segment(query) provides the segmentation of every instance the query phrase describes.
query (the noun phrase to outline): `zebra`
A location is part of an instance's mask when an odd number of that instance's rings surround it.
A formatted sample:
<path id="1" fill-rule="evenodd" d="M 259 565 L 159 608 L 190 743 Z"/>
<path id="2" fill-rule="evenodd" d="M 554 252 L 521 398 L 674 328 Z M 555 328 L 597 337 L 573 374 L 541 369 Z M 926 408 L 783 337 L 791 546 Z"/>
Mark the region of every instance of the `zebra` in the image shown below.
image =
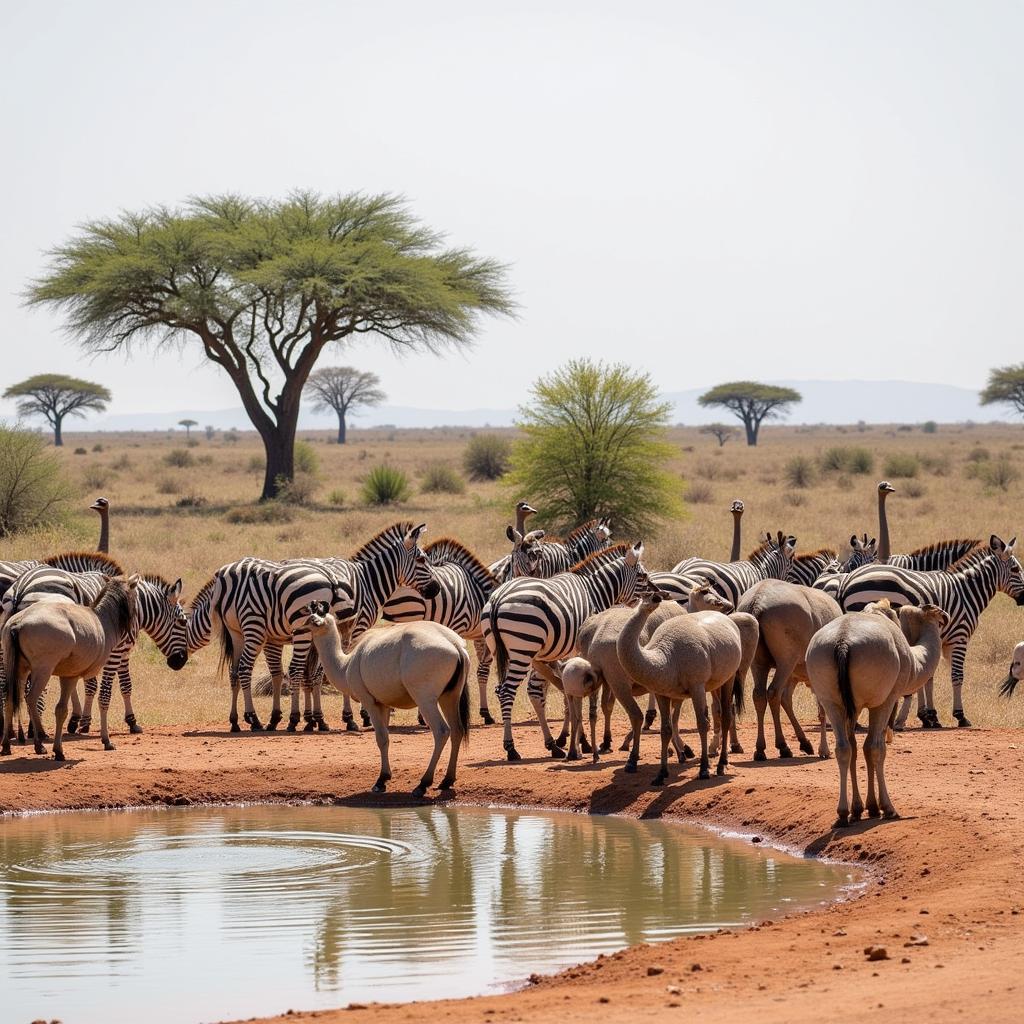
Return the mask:
<path id="1" fill-rule="evenodd" d="M 536 563 L 529 573 L 524 572 L 522 562 L 518 563 L 519 574 L 546 578 L 568 570 L 594 552 L 607 548 L 611 538 L 610 516 L 590 520 L 574 530 L 563 540 L 556 538 L 547 539 L 544 530 L 535 530 L 525 534 L 522 526 L 506 527 L 506 535 L 514 546 L 513 552 L 494 563 L 489 568 L 492 574 L 502 583 L 516 576 L 517 565 L 515 560 L 516 550 L 519 545 L 532 541 L 539 542 Z"/>
<path id="2" fill-rule="evenodd" d="M 980 539 L 957 538 L 944 540 L 923 546 L 910 552 L 891 555 L 886 565 L 918 571 L 937 571 L 946 569 L 965 556 L 981 547 L 983 543 Z"/>
<path id="3" fill-rule="evenodd" d="M 109 739 L 107 717 L 114 676 L 118 676 L 125 705 L 125 721 L 132 733 L 142 732 L 132 708 L 129 659 L 140 629 L 148 633 L 166 659 L 169 667 L 177 672 L 187 661 L 186 618 L 179 601 L 182 584 L 180 578 L 172 585 L 159 576 L 148 575 L 141 577 L 136 590 L 138 609 L 135 628 L 112 652 L 103 670 L 100 697 L 101 737 L 105 750 L 115 749 Z M 2 610 L 3 622 L 26 604 L 47 600 L 61 600 L 90 606 L 113 573 L 98 571 L 74 572 L 52 566 L 49 559 L 22 575 L 4 596 Z M 87 733 L 91 722 L 91 704 L 97 690 L 97 679 L 86 680 L 87 699 L 84 712 L 76 690 L 72 695 L 73 712 L 67 731 L 72 734 L 78 728 Z"/>
<path id="4" fill-rule="evenodd" d="M 953 716 L 961 728 L 971 726 L 962 706 L 962 689 L 967 648 L 982 613 L 998 591 L 1005 593 L 1020 606 L 1024 604 L 1024 575 L 1019 561 L 1013 554 L 1016 537 L 1006 543 L 993 533 L 988 545 L 975 548 L 947 569 L 934 571 L 918 571 L 887 565 L 864 566 L 846 577 L 839 589 L 838 600 L 844 611 L 861 610 L 870 602 L 888 599 L 893 606 L 935 604 L 947 613 L 949 620 L 942 632 L 943 652 L 951 666 L 953 697 Z M 932 697 L 932 683 L 930 679 L 918 694 L 918 716 L 925 728 L 940 728 Z M 904 704 L 898 724 L 902 725 L 909 703 Z"/>
<path id="5" fill-rule="evenodd" d="M 736 606 L 741 596 L 757 582 L 771 578 L 785 580 L 793 562 L 797 537 L 785 536 L 780 530 L 774 539 L 767 532 L 762 535 L 760 546 L 751 553 L 745 561 L 723 563 L 697 558 L 683 560 L 670 572 L 654 572 L 650 574 L 651 585 L 685 605 L 694 586 L 708 582 L 716 592 Z"/>
<path id="6" fill-rule="evenodd" d="M 841 563 L 835 550 L 828 548 L 822 548 L 816 551 L 795 556 L 786 575 L 786 581 L 802 585 L 812 587 L 824 576 L 848 573 L 863 565 L 875 563 L 878 543 L 873 539 L 869 541 L 865 533 L 861 539 L 854 535 L 850 539 L 851 554 Z"/>
<path id="7" fill-rule="evenodd" d="M 16 580 L 25 572 L 42 564 L 39 560 L 26 560 L 24 561 L 0 561 L 0 601 Z"/>
<path id="8" fill-rule="evenodd" d="M 642 564 L 643 546 L 639 541 L 634 546 L 620 545 L 595 552 L 571 569 L 546 579 L 518 578 L 501 585 L 492 594 L 481 614 L 484 638 L 497 664 L 499 679 L 497 690 L 504 728 L 503 742 L 508 761 L 522 760 L 513 742 L 511 720 L 516 691 L 534 665 L 549 682 L 557 681 L 548 664 L 574 654 L 580 629 L 588 616 L 617 604 L 631 601 L 648 576 Z M 540 721 L 546 748 L 555 759 L 565 756 L 552 737 L 545 718 L 543 687 L 530 687 L 529 694 Z"/>
<path id="9" fill-rule="evenodd" d="M 487 679 L 491 659 L 484 642 L 480 618 L 483 606 L 499 582 L 476 556 L 455 539 L 443 538 L 425 546 L 424 553 L 433 570 L 440 589 L 435 597 L 427 600 L 411 588 L 400 588 L 384 603 L 383 620 L 395 623 L 425 620 L 437 622 L 448 627 L 465 639 L 473 642 L 478 658 L 479 713 L 485 725 L 494 725 L 487 701 Z"/>

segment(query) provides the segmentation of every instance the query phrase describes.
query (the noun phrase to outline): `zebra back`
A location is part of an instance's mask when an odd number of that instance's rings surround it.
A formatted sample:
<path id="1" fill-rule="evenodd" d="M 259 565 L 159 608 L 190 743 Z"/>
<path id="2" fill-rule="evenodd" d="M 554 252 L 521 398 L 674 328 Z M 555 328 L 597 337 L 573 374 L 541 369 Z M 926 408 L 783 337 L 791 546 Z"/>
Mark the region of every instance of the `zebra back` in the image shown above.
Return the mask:
<path id="1" fill-rule="evenodd" d="M 888 561 L 889 565 L 917 571 L 937 571 L 946 569 L 958 562 L 971 552 L 982 548 L 982 540 L 958 538 L 940 541 L 918 548 L 911 552 L 891 555 Z"/>
<path id="2" fill-rule="evenodd" d="M 98 572 L 108 576 L 124 575 L 124 569 L 114 560 L 105 554 L 98 552 L 78 551 L 60 553 L 44 559 L 43 564 L 74 573 Z"/>
<path id="3" fill-rule="evenodd" d="M 15 581 L 25 572 L 42 564 L 34 559 L 24 561 L 0 561 L 0 601 Z"/>

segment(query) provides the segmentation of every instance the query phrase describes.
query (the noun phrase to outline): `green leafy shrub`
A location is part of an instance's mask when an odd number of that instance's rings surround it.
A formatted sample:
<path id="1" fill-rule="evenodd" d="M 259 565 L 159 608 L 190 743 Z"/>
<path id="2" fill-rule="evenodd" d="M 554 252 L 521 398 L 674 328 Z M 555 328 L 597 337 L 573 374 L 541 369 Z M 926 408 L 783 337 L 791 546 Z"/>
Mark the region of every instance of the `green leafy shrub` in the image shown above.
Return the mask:
<path id="1" fill-rule="evenodd" d="M 83 447 L 78 447 L 74 449 L 74 455 L 87 455 L 87 450 Z"/>
<path id="2" fill-rule="evenodd" d="M 894 454 L 887 457 L 884 464 L 884 473 L 887 478 L 902 478 L 906 479 L 916 477 L 920 469 L 920 460 L 912 454 Z"/>
<path id="3" fill-rule="evenodd" d="M 463 494 L 465 490 L 465 483 L 461 475 L 445 462 L 435 462 L 426 467 L 421 484 L 421 492 L 428 493 Z"/>
<path id="4" fill-rule="evenodd" d="M 872 472 L 874 467 L 874 458 L 870 450 L 862 447 L 836 446 L 826 450 L 820 458 L 820 467 L 823 472 L 828 473 L 835 472 L 853 474 L 867 474 Z"/>
<path id="5" fill-rule="evenodd" d="M 983 482 L 988 487 L 1006 492 L 1020 477 L 1020 472 L 1009 456 L 1001 455 L 998 459 L 978 464 L 978 476 Z"/>
<path id="6" fill-rule="evenodd" d="M 339 489 L 333 489 L 327 496 L 328 503 L 339 508 L 345 504 L 346 498 L 345 492 Z"/>
<path id="7" fill-rule="evenodd" d="M 319 485 L 319 481 L 314 475 L 307 472 L 296 472 L 291 482 L 282 476 L 277 479 L 278 501 L 292 505 L 306 505 L 310 504 Z"/>
<path id="8" fill-rule="evenodd" d="M 195 458 L 187 449 L 176 448 L 167 453 L 163 458 L 164 463 L 169 466 L 176 468 L 189 468 L 195 465 Z"/>
<path id="9" fill-rule="evenodd" d="M 927 434 L 933 434 L 937 433 L 938 429 L 937 423 L 932 420 L 928 420 L 922 426 L 922 431 Z"/>
<path id="10" fill-rule="evenodd" d="M 304 473 L 311 477 L 316 477 L 320 469 L 320 458 L 312 443 L 301 439 L 294 445 L 294 469 L 296 474 Z"/>
<path id="11" fill-rule="evenodd" d="M 785 467 L 786 480 L 791 487 L 804 488 L 812 486 L 816 479 L 816 471 L 814 460 L 807 456 L 797 454 L 788 460 Z"/>
<path id="12" fill-rule="evenodd" d="M 92 451 L 95 453 L 100 453 L 104 451 L 104 445 L 101 443 L 95 443 L 92 447 Z"/>
<path id="13" fill-rule="evenodd" d="M 512 447 L 510 439 L 494 434 L 478 434 L 471 439 L 463 455 L 464 468 L 470 479 L 486 481 L 495 480 L 503 476 L 509 469 Z"/>
<path id="14" fill-rule="evenodd" d="M 0 536 L 8 536 L 22 531 L 53 525 L 59 521 L 70 492 L 66 482 L 60 460 L 47 441 L 40 434 L 14 428 L 0 427 Z"/>
<path id="15" fill-rule="evenodd" d="M 411 491 L 408 479 L 405 473 L 387 464 L 382 464 L 372 468 L 364 480 L 362 486 L 362 496 L 365 504 L 377 506 L 402 503 L 410 497 Z"/>

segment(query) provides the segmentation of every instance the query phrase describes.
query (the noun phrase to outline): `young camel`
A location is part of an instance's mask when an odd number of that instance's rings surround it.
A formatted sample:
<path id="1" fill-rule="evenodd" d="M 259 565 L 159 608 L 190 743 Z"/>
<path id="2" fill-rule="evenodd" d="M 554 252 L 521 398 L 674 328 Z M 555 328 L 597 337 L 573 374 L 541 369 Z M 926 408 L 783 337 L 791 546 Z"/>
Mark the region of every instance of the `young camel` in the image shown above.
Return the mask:
<path id="1" fill-rule="evenodd" d="M 140 577 L 110 577 L 90 607 L 63 600 L 43 601 L 31 605 L 9 617 L 0 635 L 5 680 L 9 681 L 0 754 L 9 755 L 13 721 L 28 681 L 27 704 L 33 727 L 35 753 L 44 754 L 42 724 L 37 702 L 52 675 L 60 677 L 60 696 L 56 707 L 53 749 L 55 761 L 65 761 L 62 738 L 70 698 L 80 677 L 92 678 L 100 674 L 112 651 L 128 637 L 135 635 L 136 591 Z M 105 749 L 112 749 L 103 721 L 103 741 Z"/>
<path id="2" fill-rule="evenodd" d="M 701 745 L 699 778 L 709 778 L 709 769 L 707 696 L 733 682 L 741 668 L 744 674 L 756 650 L 758 633 L 757 621 L 752 616 L 738 613 L 728 616 L 717 611 L 692 613 L 670 618 L 657 627 L 646 646 L 640 644 L 644 623 L 667 596 L 655 590 L 645 595 L 619 635 L 616 646 L 623 669 L 641 685 L 656 694 L 661 722 L 661 767 L 652 784 L 659 787 L 668 776 L 668 745 L 672 734 L 670 702 L 690 698 L 693 703 Z M 721 702 L 722 736 L 728 732 L 732 710 L 727 690 Z M 723 775 L 728 761 L 725 742 L 720 744 L 717 774 Z"/>
<path id="3" fill-rule="evenodd" d="M 813 637 L 806 652 L 806 665 L 811 688 L 829 716 L 836 738 L 836 756 L 841 781 L 836 826 L 859 820 L 865 808 L 857 785 L 855 727 L 858 714 L 866 708 L 869 713 L 868 733 L 863 745 L 868 781 L 866 807 L 869 817 L 898 817 L 887 790 L 884 775 L 887 734 L 899 699 L 914 692 L 933 675 L 942 653 L 941 632 L 948 620 L 946 613 L 935 605 L 903 606 L 897 616 L 887 600 L 868 605 L 863 612 L 851 612 L 832 621 Z M 847 777 L 853 794 L 852 807 L 848 801 Z"/>
<path id="4" fill-rule="evenodd" d="M 781 710 L 785 710 L 795 732 L 802 752 L 810 755 L 814 751 L 794 712 L 792 701 L 796 682 L 807 682 L 805 656 L 808 643 L 821 628 L 842 615 L 839 605 L 831 596 L 814 588 L 778 580 L 766 580 L 756 584 L 740 598 L 737 610 L 755 616 L 759 625 L 759 639 L 751 667 L 753 679 L 753 699 L 757 715 L 758 732 L 754 755 L 756 761 L 766 761 L 766 743 L 764 725 L 765 711 L 770 706 L 774 725 L 775 745 L 780 757 L 788 758 L 793 755 L 782 733 Z M 829 757 L 825 711 L 819 706 L 820 737 L 818 753 L 821 758 Z M 767 680 L 774 669 L 771 684 Z"/>
<path id="5" fill-rule="evenodd" d="M 412 795 L 422 797 L 433 782 L 437 764 L 447 740 L 452 739 L 448 767 L 438 789 L 448 791 L 455 783 L 459 748 L 467 740 L 470 726 L 468 681 L 470 662 L 461 638 L 449 628 L 434 622 L 423 621 L 401 624 L 364 634 L 351 654 L 344 654 L 335 616 L 329 614 L 326 602 L 315 602 L 308 607 L 308 617 L 304 628 L 309 630 L 326 677 L 338 689 L 357 701 L 369 711 L 381 757 L 381 770 L 372 792 L 383 792 L 392 776 L 388 754 L 390 709 L 416 707 L 433 734 L 434 748 L 428 766 Z"/>
<path id="6" fill-rule="evenodd" d="M 601 751 L 611 750 L 610 720 L 615 701 L 621 703 L 630 719 L 631 729 L 619 750 L 632 750 L 624 768 L 629 774 L 636 771 L 639 758 L 639 743 L 644 717 L 634 697 L 649 691 L 632 680 L 621 665 L 616 646 L 618 636 L 633 613 L 631 608 L 613 607 L 590 617 L 581 630 L 578 647 L 581 656 L 569 659 L 562 667 L 561 681 L 570 717 L 571 728 L 568 760 L 578 759 L 577 740 L 582 733 L 582 699 L 590 697 L 590 745 L 594 762 L 598 760 L 598 749 L 596 745 L 597 691 L 601 690 L 601 702 L 605 723 Z M 708 584 L 693 588 L 686 609 L 674 601 L 662 603 L 648 618 L 641 632 L 640 642 L 645 645 L 656 628 L 671 617 L 697 611 L 719 611 L 728 615 L 732 610 L 731 604 L 714 592 Z M 694 753 L 681 741 L 677 726 L 679 705 L 678 701 L 672 703 L 673 721 L 672 742 L 681 764 Z"/>

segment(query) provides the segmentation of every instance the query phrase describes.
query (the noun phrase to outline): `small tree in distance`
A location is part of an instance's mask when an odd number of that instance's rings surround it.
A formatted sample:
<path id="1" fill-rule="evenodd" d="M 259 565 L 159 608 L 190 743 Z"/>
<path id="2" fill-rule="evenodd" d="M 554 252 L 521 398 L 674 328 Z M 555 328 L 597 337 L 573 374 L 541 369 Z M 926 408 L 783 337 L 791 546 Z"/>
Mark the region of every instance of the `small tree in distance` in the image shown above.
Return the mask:
<path id="1" fill-rule="evenodd" d="M 472 438 L 463 455 L 464 469 L 473 481 L 492 481 L 500 478 L 508 471 L 512 448 L 511 442 L 508 438 L 495 434 L 477 434 Z"/>
<path id="2" fill-rule="evenodd" d="M 54 446 L 63 446 L 62 428 L 63 420 L 68 416 L 84 416 L 89 411 L 103 412 L 111 398 L 111 392 L 102 385 L 61 374 L 39 374 L 6 389 L 3 398 L 20 398 L 17 408 L 21 416 L 44 416 L 54 431 Z"/>
<path id="3" fill-rule="evenodd" d="M 663 468 L 676 451 L 665 439 L 671 405 L 658 400 L 658 389 L 649 375 L 637 373 L 624 364 L 607 364 L 580 358 L 535 382 L 529 404 L 521 409 L 523 438 L 514 445 L 510 480 L 517 493 L 535 496 L 540 524 L 566 530 L 598 516 L 610 516 L 618 536 L 634 539 L 653 532 L 659 520 L 679 511 L 680 481 Z"/>
<path id="4" fill-rule="evenodd" d="M 980 393 L 980 401 L 981 405 L 1004 404 L 1012 406 L 1020 416 L 1024 416 L 1024 363 L 992 369 L 989 374 L 988 384 Z"/>
<path id="5" fill-rule="evenodd" d="M 198 425 L 198 421 L 187 418 L 177 422 L 179 426 L 183 426 L 186 430 L 187 440 L 190 440 L 190 434 L 191 428 Z"/>
<path id="6" fill-rule="evenodd" d="M 337 444 L 346 444 L 347 423 L 345 418 L 357 408 L 380 405 L 387 396 L 380 386 L 380 378 L 372 372 L 358 370 L 349 366 L 319 368 L 311 374 L 305 386 L 306 396 L 312 399 L 314 410 L 319 412 L 334 411 L 338 419 Z"/>
<path id="7" fill-rule="evenodd" d="M 790 406 L 803 400 L 800 393 L 790 388 L 749 381 L 739 381 L 719 385 L 698 397 L 699 404 L 704 407 L 715 406 L 725 408 L 743 422 L 748 446 L 756 446 L 761 425 L 766 420 L 783 418 L 790 410 Z"/>
<path id="8" fill-rule="evenodd" d="M 738 429 L 729 425 L 718 423 L 714 423 L 701 427 L 699 432 L 703 435 L 710 435 L 715 437 L 718 441 L 720 447 L 724 447 L 725 443 L 735 437 L 738 433 Z"/>

